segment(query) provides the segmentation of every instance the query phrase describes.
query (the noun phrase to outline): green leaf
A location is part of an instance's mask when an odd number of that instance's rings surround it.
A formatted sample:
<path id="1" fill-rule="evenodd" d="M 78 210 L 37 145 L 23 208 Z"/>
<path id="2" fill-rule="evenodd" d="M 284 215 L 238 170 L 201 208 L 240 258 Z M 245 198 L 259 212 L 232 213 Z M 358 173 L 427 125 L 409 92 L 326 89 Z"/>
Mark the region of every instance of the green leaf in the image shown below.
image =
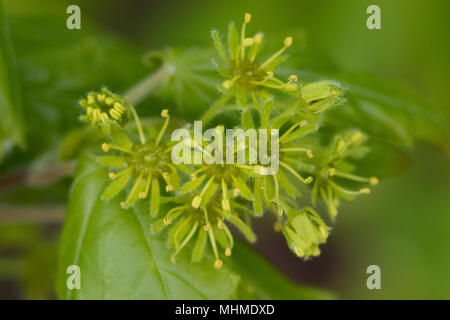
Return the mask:
<path id="1" fill-rule="evenodd" d="M 295 285 L 247 246 L 237 243 L 233 255 L 224 260 L 224 265 L 220 270 L 213 267 L 214 257 L 208 249 L 201 263 L 191 263 L 191 244 L 177 256 L 177 263 L 173 264 L 170 260 L 172 252 L 167 246 L 167 231 L 156 235 L 150 232 L 151 221 L 145 201 L 140 201 L 133 207 L 128 210 L 121 210 L 120 200 L 102 201 L 100 197 L 107 183 L 107 170 L 96 163 L 94 158 L 85 154 L 80 160 L 70 194 L 70 198 L 60 243 L 57 279 L 57 296 L 62 299 L 276 299 L 284 298 L 303 299 L 330 298 L 329 294 Z M 68 290 L 66 283 L 68 275 L 66 271 L 69 265 L 78 265 L 81 271 L 81 290 Z"/>
<path id="2" fill-rule="evenodd" d="M 0 115 L 0 162 L 3 156 L 14 145 L 25 146 L 23 119 L 22 114 L 22 101 L 21 84 L 19 78 L 19 71 L 10 38 L 8 21 L 4 13 L 2 1 L 0 1 Z"/>

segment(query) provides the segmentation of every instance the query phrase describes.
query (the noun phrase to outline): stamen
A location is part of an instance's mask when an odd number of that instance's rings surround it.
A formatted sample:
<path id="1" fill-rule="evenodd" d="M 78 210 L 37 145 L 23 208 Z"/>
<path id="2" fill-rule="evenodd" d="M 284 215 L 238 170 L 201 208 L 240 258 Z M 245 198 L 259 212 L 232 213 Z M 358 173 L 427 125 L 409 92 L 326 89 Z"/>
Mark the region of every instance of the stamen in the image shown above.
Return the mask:
<path id="1" fill-rule="evenodd" d="M 131 103 L 128 103 L 132 114 L 133 114 L 139 134 L 142 145 L 146 143 L 145 135 L 144 134 L 140 120 L 134 107 Z M 128 98 L 125 99 L 128 101 Z"/>
<path id="2" fill-rule="evenodd" d="M 215 178 L 215 175 L 211 176 L 211 177 L 203 188 L 199 196 L 195 196 L 192 201 L 192 207 L 196 209 L 198 209 L 201 203 L 203 195 L 204 195 L 207 190 L 213 182 Z"/>
<path id="3" fill-rule="evenodd" d="M 144 192 L 142 192 L 139 194 L 139 198 L 143 199 L 147 197 L 148 193 L 150 188 L 152 175 L 149 174 L 147 178 L 146 184 Z"/>
<path id="4" fill-rule="evenodd" d="M 244 42 L 246 29 L 246 24 L 250 22 L 251 20 L 251 14 L 247 13 L 246 13 L 244 17 L 244 22 L 241 29 L 241 44 L 245 43 Z M 243 45 L 241 48 L 241 59 L 243 60 L 245 57 L 245 48 Z"/>
<path id="5" fill-rule="evenodd" d="M 163 172 L 161 173 L 163 178 L 166 183 L 167 184 L 165 189 L 166 189 L 167 192 L 172 191 L 173 191 L 173 185 L 171 184 L 170 177 L 168 172 Z"/>
<path id="6" fill-rule="evenodd" d="M 335 189 L 336 190 L 345 194 L 351 195 L 368 194 L 370 193 L 370 189 L 366 188 L 360 189 L 359 191 L 355 191 L 349 190 L 338 185 L 332 181 L 328 181 L 329 185 Z"/>
<path id="7" fill-rule="evenodd" d="M 132 170 L 134 169 L 132 168 L 128 168 L 126 169 L 125 169 L 117 173 L 112 172 L 111 171 L 108 175 L 110 179 L 116 179 L 131 171 Z"/>
<path id="8" fill-rule="evenodd" d="M 155 142 L 155 146 L 158 146 L 168 126 L 170 119 L 167 108 L 166 110 L 165 108 L 163 111 L 162 109 L 161 115 L 163 118 L 167 118 L 166 119 L 160 132 L 159 133 Z"/>
<path id="9" fill-rule="evenodd" d="M 223 264 L 222 260 L 219 259 L 215 261 L 214 266 L 215 268 L 220 269 L 223 265 Z"/>
<path id="10" fill-rule="evenodd" d="M 279 141 L 280 143 L 289 136 L 290 133 L 298 127 L 300 128 L 306 125 L 308 122 L 307 120 L 303 120 L 293 125 L 280 137 Z"/>
<path id="11" fill-rule="evenodd" d="M 313 158 L 314 156 L 311 150 L 310 149 L 302 148 L 280 148 L 279 151 L 282 152 L 305 152 L 306 154 L 309 158 Z"/>
<path id="12" fill-rule="evenodd" d="M 363 177 L 348 173 L 337 171 L 335 171 L 335 175 L 339 177 L 340 177 L 355 181 L 362 182 L 370 183 L 372 185 L 377 185 L 379 181 L 378 180 L 376 177 L 372 177 L 368 178 Z"/>
<path id="13" fill-rule="evenodd" d="M 290 172 L 299 180 L 304 183 L 307 184 L 311 183 L 313 181 L 313 177 L 307 177 L 306 179 L 304 178 L 296 171 L 284 162 L 280 161 L 280 165 L 287 169 Z"/>
<path id="14" fill-rule="evenodd" d="M 102 145 L 102 149 L 104 152 L 108 152 L 111 148 L 112 149 L 120 151 L 131 154 L 136 155 L 136 153 L 129 149 L 121 146 L 112 145 L 112 144 L 103 143 Z"/>
<path id="15" fill-rule="evenodd" d="M 280 56 L 286 49 L 292 45 L 292 41 L 293 41 L 292 37 L 287 37 L 284 41 L 284 46 L 278 51 L 265 61 L 259 68 L 259 69 L 263 69 L 268 65 L 274 60 Z"/>
<path id="16" fill-rule="evenodd" d="M 370 194 L 371 190 L 368 188 L 364 188 L 360 190 L 360 193 L 363 194 Z"/>

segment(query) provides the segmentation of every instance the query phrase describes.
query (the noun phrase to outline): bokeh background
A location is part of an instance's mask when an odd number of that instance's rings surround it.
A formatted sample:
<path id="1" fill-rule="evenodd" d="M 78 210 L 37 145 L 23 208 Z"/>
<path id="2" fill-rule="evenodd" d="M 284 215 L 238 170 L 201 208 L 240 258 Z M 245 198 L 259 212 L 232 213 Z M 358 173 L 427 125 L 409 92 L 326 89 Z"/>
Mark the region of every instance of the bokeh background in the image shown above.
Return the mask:
<path id="1" fill-rule="evenodd" d="M 450 116 L 449 90 L 450 56 L 449 20 L 450 2 L 444 0 L 424 1 L 418 0 L 374 1 L 356 0 L 322 1 L 245 1 L 241 0 L 215 1 L 198 0 L 190 1 L 167 0 L 163 1 L 48 1 L 16 0 L 3 2 L 22 84 L 23 100 L 23 119 L 24 145 L 9 150 L 0 164 L 0 299 L 54 298 L 54 278 L 56 267 L 56 250 L 70 178 L 60 178 L 70 173 L 71 153 L 65 156 L 67 166 L 54 164 L 51 160 L 69 129 L 78 127 L 76 101 L 86 92 L 105 84 L 120 93 L 148 73 L 141 63 L 141 56 L 145 51 L 172 46 L 210 45 L 209 31 L 213 26 L 223 31 L 230 20 L 240 21 L 244 12 L 252 12 L 251 31 L 263 30 L 279 40 L 289 33 L 295 35 L 301 65 L 313 72 L 343 71 L 368 73 L 403 83 L 426 102 L 426 112 L 448 123 Z M 450 169 L 448 136 L 435 141 L 415 141 L 414 146 L 401 148 L 403 157 L 369 197 L 365 197 L 343 207 L 329 242 L 324 246 L 320 257 L 306 262 L 295 259 L 279 235 L 261 236 L 256 248 L 295 281 L 332 290 L 342 299 L 450 299 Z M 68 31 L 65 25 L 66 9 L 69 4 L 79 4 L 82 14 L 82 31 Z M 381 6 L 382 30 L 366 29 L 366 9 L 371 3 Z M 366 286 L 366 268 L 373 264 L 381 266 L 381 290 L 368 290 Z M 270 220 L 257 223 L 258 233 L 272 234 Z"/>

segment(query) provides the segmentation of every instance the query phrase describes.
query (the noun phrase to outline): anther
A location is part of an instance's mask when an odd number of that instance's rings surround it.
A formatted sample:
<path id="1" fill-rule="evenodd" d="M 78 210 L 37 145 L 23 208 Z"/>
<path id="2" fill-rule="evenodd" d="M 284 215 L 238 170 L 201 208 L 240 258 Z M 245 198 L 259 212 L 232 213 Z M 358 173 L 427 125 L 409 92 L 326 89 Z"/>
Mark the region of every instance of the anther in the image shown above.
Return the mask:
<path id="1" fill-rule="evenodd" d="M 219 269 L 223 266 L 223 262 L 222 261 L 218 259 L 218 261 L 217 259 L 214 263 L 214 267 L 218 269 Z"/>
<path id="2" fill-rule="evenodd" d="M 295 82 L 299 81 L 298 80 L 298 79 L 297 75 L 293 74 L 294 75 L 289 76 L 288 81 Z"/>
<path id="3" fill-rule="evenodd" d="M 288 37 L 286 38 L 285 38 L 284 42 L 284 46 L 286 47 L 290 47 L 292 45 L 293 39 L 292 37 Z"/>
<path id="4" fill-rule="evenodd" d="M 110 172 L 108 175 L 110 179 L 115 179 L 116 178 L 116 174 L 114 172 Z"/>
<path id="5" fill-rule="evenodd" d="M 107 152 L 111 149 L 110 148 L 109 144 L 105 143 L 102 144 L 102 150 L 105 152 Z"/>
<path id="6" fill-rule="evenodd" d="M 375 177 L 371 177 L 369 180 L 370 184 L 373 185 L 377 185 L 379 182 L 378 178 Z"/>
<path id="7" fill-rule="evenodd" d="M 161 117 L 166 118 L 168 118 L 169 114 L 168 113 L 168 109 L 163 109 L 161 113 Z"/>
<path id="8" fill-rule="evenodd" d="M 200 196 L 195 196 L 192 201 L 192 203 L 191 203 L 193 208 L 198 209 L 200 206 L 202 199 Z"/>
<path id="9" fill-rule="evenodd" d="M 370 193 L 370 189 L 366 188 L 364 188 L 360 190 L 360 193 L 363 194 L 369 194 Z"/>
<path id="10" fill-rule="evenodd" d="M 140 193 L 139 194 L 139 198 L 142 199 L 146 198 L 147 194 L 146 192 L 142 192 Z"/>
<path id="11" fill-rule="evenodd" d="M 230 248 L 226 248 L 225 251 L 225 255 L 227 256 L 231 256 L 232 251 L 231 250 Z"/>
<path id="12" fill-rule="evenodd" d="M 310 176 L 305 179 L 305 184 L 308 184 L 312 182 L 313 181 L 313 177 Z"/>

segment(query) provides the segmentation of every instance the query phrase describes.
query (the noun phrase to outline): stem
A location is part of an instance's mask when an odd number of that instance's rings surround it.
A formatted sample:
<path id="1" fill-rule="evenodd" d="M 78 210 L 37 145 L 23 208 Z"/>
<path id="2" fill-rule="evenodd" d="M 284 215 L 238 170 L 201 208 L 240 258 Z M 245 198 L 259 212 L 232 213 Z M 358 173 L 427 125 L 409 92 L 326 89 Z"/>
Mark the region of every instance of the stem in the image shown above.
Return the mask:
<path id="1" fill-rule="evenodd" d="M 65 210 L 63 205 L 47 205 L 39 207 L 20 206 L 6 205 L 0 205 L 0 223 L 2 224 L 11 223 L 9 224 L 28 223 L 40 223 L 44 224 L 49 223 L 61 223 L 64 218 L 64 212 Z"/>
<path id="2" fill-rule="evenodd" d="M 232 90 L 226 94 L 222 95 L 204 114 L 200 119 L 203 123 L 206 123 L 212 119 L 216 114 L 218 110 L 222 107 L 230 100 L 234 93 Z"/>
<path id="3" fill-rule="evenodd" d="M 163 64 L 159 69 L 148 76 L 129 89 L 123 94 L 128 97 L 128 98 L 133 105 L 137 105 L 138 104 L 149 95 L 154 92 L 157 88 L 159 86 L 168 80 L 173 73 L 173 66 L 167 64 Z"/>

